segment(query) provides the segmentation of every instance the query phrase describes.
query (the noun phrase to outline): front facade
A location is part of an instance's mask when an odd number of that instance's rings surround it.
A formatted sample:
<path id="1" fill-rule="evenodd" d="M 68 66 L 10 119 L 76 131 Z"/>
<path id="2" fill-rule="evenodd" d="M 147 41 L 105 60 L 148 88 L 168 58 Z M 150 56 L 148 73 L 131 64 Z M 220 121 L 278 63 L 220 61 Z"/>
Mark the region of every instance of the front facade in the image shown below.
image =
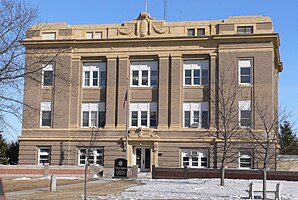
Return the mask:
<path id="1" fill-rule="evenodd" d="M 262 131 L 256 120 L 254 112 L 255 98 L 265 95 L 274 117 L 277 109 L 277 79 L 282 67 L 279 57 L 279 37 L 273 30 L 271 18 L 259 16 L 243 17 L 230 17 L 224 20 L 180 22 L 168 22 L 153 19 L 146 13 L 142 13 L 136 20 L 120 24 L 98 25 L 71 25 L 60 23 L 33 26 L 28 32 L 28 38 L 23 43 L 27 50 L 26 62 L 30 66 L 27 70 L 38 71 L 27 76 L 25 80 L 23 130 L 20 140 L 19 164 L 42 164 L 47 162 L 53 165 L 85 165 L 88 148 L 91 164 L 101 165 L 107 172 L 114 167 L 114 159 L 125 157 L 127 148 L 129 166 L 138 165 L 140 171 L 150 171 L 152 165 L 163 167 L 175 167 L 216 168 L 220 167 L 221 151 L 222 142 L 213 134 L 218 123 L 218 105 L 211 100 L 218 94 L 220 73 L 225 69 L 226 76 L 237 84 L 237 117 L 239 121 L 239 133 L 227 165 L 232 168 L 259 168 L 260 162 L 254 155 L 254 148 L 248 144 L 245 138 L 239 135 L 245 132 L 247 127 L 251 127 L 255 132 Z M 128 145 L 126 148 L 126 124 L 128 128 Z M 126 123 L 126 110 L 129 118 Z"/>

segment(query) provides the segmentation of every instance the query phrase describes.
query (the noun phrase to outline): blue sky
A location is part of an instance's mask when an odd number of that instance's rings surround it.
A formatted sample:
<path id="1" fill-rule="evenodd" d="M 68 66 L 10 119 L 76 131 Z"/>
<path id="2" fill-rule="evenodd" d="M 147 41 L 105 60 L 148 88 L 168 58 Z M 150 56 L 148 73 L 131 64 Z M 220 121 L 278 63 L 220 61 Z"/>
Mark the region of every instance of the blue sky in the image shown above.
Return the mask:
<path id="1" fill-rule="evenodd" d="M 298 41 L 296 38 L 298 15 L 298 0 L 287 0 L 283 1 L 279 0 L 211 0 L 207 1 L 199 0 L 167 0 L 168 4 L 167 15 L 167 21 L 213 20 L 224 19 L 230 16 L 257 15 L 270 16 L 273 22 L 275 32 L 279 32 L 281 42 L 280 53 L 284 66 L 284 71 L 280 74 L 279 83 L 279 100 L 280 106 L 292 112 L 294 120 L 298 121 L 298 76 L 298 67 L 295 61 L 298 45 Z M 27 0 L 32 4 L 38 7 L 40 14 L 39 22 L 65 22 L 69 24 L 101 24 L 122 23 L 126 21 L 130 21 L 137 17 L 139 13 L 145 10 L 145 0 L 49 0 Z M 164 19 L 164 0 L 148 0 L 148 10 L 152 17 L 159 19 Z M 16 134 L 11 134 L 15 139 L 20 133 L 20 127 Z"/>

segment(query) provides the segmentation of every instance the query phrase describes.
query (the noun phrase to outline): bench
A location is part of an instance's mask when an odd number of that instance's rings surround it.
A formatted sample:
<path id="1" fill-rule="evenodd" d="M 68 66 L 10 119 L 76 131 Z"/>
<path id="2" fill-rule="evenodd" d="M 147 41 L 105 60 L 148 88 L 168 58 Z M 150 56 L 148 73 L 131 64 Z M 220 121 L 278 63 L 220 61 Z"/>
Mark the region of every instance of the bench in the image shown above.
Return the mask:
<path id="1" fill-rule="evenodd" d="M 281 194 L 280 196 L 281 187 L 280 183 L 275 184 L 273 183 L 267 183 L 266 186 L 266 192 L 269 193 L 274 193 L 275 197 L 275 199 L 280 200 L 281 200 Z M 249 199 L 254 199 L 254 193 L 257 192 L 263 192 L 263 183 L 250 183 L 249 186 Z"/>

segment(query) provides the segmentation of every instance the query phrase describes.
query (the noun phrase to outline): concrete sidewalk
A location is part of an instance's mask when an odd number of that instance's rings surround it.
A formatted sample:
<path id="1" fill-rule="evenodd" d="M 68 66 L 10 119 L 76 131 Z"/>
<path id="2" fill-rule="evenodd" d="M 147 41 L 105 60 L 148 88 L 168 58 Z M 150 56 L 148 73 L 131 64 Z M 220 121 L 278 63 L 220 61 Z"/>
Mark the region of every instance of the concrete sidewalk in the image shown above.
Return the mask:
<path id="1" fill-rule="evenodd" d="M 35 193 L 49 191 L 50 189 L 49 187 L 45 187 L 43 188 L 38 188 L 27 190 L 20 191 L 10 192 L 5 193 L 7 198 L 8 200 L 9 198 L 9 196 L 19 195 L 23 195 L 33 193 Z M 61 185 L 57 186 L 57 192 L 60 189 L 65 189 L 65 188 L 77 186 L 84 185 L 84 182 L 80 183 L 70 184 L 65 185 Z M 99 180 L 93 181 L 89 181 L 88 184 L 91 183 L 100 183 L 100 184 L 108 182 L 117 179 L 101 179 Z"/>

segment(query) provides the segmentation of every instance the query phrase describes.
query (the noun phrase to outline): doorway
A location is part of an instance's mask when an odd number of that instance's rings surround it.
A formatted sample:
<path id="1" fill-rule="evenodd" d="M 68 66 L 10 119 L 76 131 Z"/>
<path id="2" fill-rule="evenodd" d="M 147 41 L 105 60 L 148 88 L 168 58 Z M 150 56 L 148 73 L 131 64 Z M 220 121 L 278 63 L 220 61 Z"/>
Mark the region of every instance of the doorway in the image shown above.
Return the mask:
<path id="1" fill-rule="evenodd" d="M 136 159 L 136 165 L 138 165 L 139 171 L 142 172 L 148 172 L 150 171 L 151 163 L 151 149 L 147 147 L 136 147 L 135 151 Z"/>

